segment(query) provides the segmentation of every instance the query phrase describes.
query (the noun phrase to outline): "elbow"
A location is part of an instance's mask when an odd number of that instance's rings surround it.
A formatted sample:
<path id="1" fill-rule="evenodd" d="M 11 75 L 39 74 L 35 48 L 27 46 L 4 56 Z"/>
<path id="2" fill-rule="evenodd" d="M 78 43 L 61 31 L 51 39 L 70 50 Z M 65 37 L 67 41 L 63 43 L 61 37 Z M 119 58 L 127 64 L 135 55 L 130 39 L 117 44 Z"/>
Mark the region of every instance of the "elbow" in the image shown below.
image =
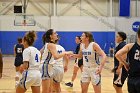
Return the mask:
<path id="1" fill-rule="evenodd" d="M 60 58 L 58 56 L 54 56 L 55 61 L 56 60 Z"/>
<path id="2" fill-rule="evenodd" d="M 118 52 L 117 54 L 116 52 L 115 57 L 118 58 L 119 56 Z"/>

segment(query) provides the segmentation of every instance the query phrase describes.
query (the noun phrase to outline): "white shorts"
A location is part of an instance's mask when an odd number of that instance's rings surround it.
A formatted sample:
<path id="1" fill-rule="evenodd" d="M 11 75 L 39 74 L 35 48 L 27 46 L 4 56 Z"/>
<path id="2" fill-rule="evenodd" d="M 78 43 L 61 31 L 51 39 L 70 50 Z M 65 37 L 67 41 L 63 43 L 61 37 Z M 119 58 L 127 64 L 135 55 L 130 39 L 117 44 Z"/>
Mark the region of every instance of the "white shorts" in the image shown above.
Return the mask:
<path id="1" fill-rule="evenodd" d="M 95 73 L 96 69 L 97 68 L 83 67 L 83 71 L 81 77 L 81 83 L 88 82 L 90 82 L 91 81 L 93 85 L 99 85 L 101 82 L 101 75 Z"/>
<path id="2" fill-rule="evenodd" d="M 42 64 L 41 68 L 42 66 L 41 74 L 42 74 L 41 78 L 42 76 L 42 80 L 49 79 L 52 77 L 53 73 L 53 66 L 49 64 L 43 63 L 45 64 Z"/>
<path id="3" fill-rule="evenodd" d="M 19 86 L 25 89 L 26 91 L 29 87 L 34 86 L 41 86 L 41 74 L 39 70 L 28 70 L 30 71 L 25 71 L 22 73 L 22 77 L 19 83 Z"/>
<path id="4" fill-rule="evenodd" d="M 61 66 L 54 66 L 53 69 L 53 80 L 57 83 L 58 82 L 62 82 L 64 73 L 64 68 Z"/>

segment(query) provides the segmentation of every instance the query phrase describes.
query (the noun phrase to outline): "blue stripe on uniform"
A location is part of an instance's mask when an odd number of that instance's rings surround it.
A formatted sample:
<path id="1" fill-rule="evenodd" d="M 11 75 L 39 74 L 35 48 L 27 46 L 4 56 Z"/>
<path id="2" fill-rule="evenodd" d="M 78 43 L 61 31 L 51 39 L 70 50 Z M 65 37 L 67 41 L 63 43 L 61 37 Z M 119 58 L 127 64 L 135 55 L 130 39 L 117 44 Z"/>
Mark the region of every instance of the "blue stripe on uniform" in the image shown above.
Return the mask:
<path id="1" fill-rule="evenodd" d="M 48 65 L 47 63 L 46 68 L 48 77 L 50 78 L 48 70 Z"/>
<path id="2" fill-rule="evenodd" d="M 44 72 L 45 68 L 44 70 L 44 64 L 47 64 L 46 67 L 47 73 L 46 74 L 50 77 L 48 73 L 48 66 L 47 65 L 48 65 L 50 60 L 52 56 L 53 55 L 49 52 L 48 51 L 48 55 L 43 64 L 42 69 L 43 70 L 42 77 L 44 76 Z"/>
<path id="3" fill-rule="evenodd" d="M 24 85 L 24 87 L 27 91 L 26 86 L 27 85 L 25 85 L 27 77 L 28 71 L 26 71 L 25 78 L 24 83 L 23 81 Z"/>

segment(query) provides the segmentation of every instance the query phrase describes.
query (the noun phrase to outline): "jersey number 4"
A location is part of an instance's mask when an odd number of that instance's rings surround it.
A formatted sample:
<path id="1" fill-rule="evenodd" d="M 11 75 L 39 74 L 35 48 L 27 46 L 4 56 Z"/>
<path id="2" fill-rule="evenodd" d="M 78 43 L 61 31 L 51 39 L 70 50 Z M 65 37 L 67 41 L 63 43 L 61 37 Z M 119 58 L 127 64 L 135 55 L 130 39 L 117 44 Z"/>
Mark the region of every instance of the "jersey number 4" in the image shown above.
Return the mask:
<path id="1" fill-rule="evenodd" d="M 39 62 L 38 54 L 36 54 L 35 58 L 36 62 Z"/>

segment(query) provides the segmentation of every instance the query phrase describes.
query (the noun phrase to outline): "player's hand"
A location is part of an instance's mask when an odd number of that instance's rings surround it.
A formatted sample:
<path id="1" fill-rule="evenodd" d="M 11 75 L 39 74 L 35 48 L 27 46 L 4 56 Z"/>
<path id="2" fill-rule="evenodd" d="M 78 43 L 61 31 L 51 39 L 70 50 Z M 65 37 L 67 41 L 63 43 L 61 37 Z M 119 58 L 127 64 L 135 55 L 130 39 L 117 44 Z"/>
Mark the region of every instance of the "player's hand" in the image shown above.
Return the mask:
<path id="1" fill-rule="evenodd" d="M 127 71 L 130 69 L 128 68 L 130 68 L 128 63 L 125 63 L 124 66 Z"/>
<path id="2" fill-rule="evenodd" d="M 96 74 L 101 74 L 102 68 L 99 66 L 96 70 Z"/>

